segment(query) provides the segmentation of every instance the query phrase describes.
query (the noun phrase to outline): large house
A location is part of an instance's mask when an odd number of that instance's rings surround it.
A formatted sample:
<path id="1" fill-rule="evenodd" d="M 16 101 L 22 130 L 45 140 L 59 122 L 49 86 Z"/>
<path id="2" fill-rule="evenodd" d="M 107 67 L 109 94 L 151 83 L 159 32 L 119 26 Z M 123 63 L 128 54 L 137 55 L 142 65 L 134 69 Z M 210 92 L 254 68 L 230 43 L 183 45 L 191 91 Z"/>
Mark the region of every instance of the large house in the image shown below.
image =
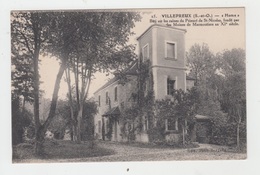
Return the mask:
<path id="1" fill-rule="evenodd" d="M 149 69 L 152 75 L 152 83 L 146 83 L 147 89 L 153 89 L 155 100 L 165 99 L 169 95 L 170 95 L 173 89 L 181 89 L 185 90 L 194 86 L 194 79 L 189 78 L 186 76 L 185 47 L 185 36 L 186 30 L 177 28 L 155 24 L 151 26 L 142 34 L 137 38 L 139 45 L 140 55 L 139 59 L 142 59 L 131 64 L 127 70 L 124 70 L 129 81 L 123 85 L 119 83 L 119 78 L 115 77 L 105 84 L 94 93 L 95 100 L 98 104 L 98 113 L 95 117 L 95 133 L 97 138 L 105 140 L 120 141 L 124 141 L 121 132 L 122 132 L 119 120 L 112 123 L 108 123 L 112 118 L 116 118 L 122 114 L 122 110 L 127 106 L 131 106 L 134 102 L 133 94 L 136 92 L 137 82 L 137 76 L 138 64 L 140 61 L 144 62 L 149 59 L 150 65 Z M 179 131 L 177 120 L 175 123 L 165 121 L 166 129 L 170 131 L 173 130 L 172 134 L 167 135 L 167 139 L 178 139 L 178 135 L 182 132 Z M 142 132 L 137 133 L 135 140 L 142 142 L 149 142 L 147 131 L 149 127 L 146 117 L 142 120 L 143 124 Z M 112 131 L 110 138 L 107 138 L 107 133 Z"/>

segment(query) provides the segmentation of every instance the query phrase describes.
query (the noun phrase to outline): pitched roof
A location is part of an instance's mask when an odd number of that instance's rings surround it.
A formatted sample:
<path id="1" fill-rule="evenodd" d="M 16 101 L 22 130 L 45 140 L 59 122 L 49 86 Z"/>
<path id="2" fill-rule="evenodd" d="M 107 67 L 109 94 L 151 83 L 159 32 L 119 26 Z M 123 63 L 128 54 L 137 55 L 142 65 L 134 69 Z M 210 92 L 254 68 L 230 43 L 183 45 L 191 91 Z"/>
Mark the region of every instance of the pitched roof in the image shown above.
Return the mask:
<path id="1" fill-rule="evenodd" d="M 186 80 L 194 80 L 196 79 L 189 76 L 186 76 Z"/>
<path id="2" fill-rule="evenodd" d="M 108 117 L 106 116 L 111 116 L 120 115 L 120 111 L 118 107 L 119 106 L 115 107 L 114 107 L 108 111 L 104 114 L 101 116 Z"/>
<path id="3" fill-rule="evenodd" d="M 137 64 L 137 60 L 136 60 L 132 62 L 129 67 L 124 70 L 124 73 L 128 75 L 136 75 L 137 73 L 137 68 L 138 68 Z M 114 77 L 104 84 L 104 85 L 94 92 L 94 94 L 103 89 L 107 87 L 120 79 L 118 78 L 120 77 L 116 76 Z"/>
<path id="4" fill-rule="evenodd" d="M 119 79 L 116 77 L 114 77 L 111 79 L 97 90 L 94 92 L 94 94 L 103 89 L 107 87 L 117 81 Z"/>

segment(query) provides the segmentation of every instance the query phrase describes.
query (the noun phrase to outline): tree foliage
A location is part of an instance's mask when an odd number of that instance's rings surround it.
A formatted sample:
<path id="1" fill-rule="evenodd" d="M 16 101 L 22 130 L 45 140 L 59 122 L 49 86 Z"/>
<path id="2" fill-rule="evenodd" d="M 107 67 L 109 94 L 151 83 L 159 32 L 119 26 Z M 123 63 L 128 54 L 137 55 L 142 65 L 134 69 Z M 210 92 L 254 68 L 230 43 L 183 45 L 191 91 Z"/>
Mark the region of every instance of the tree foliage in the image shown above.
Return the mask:
<path id="1" fill-rule="evenodd" d="M 224 51 L 222 58 L 225 66 L 223 70 L 223 74 L 225 75 L 225 84 L 223 92 L 223 96 L 222 101 L 223 109 L 228 113 L 230 121 L 236 124 L 237 147 L 240 147 L 240 137 L 241 133 L 240 128 L 244 125 L 246 124 L 246 93 L 245 60 L 245 52 L 241 49 L 233 49 L 230 51 Z"/>
<path id="2" fill-rule="evenodd" d="M 34 125 L 33 124 L 33 114 L 29 111 L 25 109 L 23 111 L 21 108 L 21 103 L 19 98 L 13 98 L 12 101 L 12 144 L 15 145 L 23 142 L 24 140 L 24 130 L 30 126 Z"/>
<path id="3" fill-rule="evenodd" d="M 59 100 L 57 104 L 58 104 L 57 107 L 56 114 L 51 124 L 49 125 L 48 130 L 50 130 L 53 134 L 54 132 L 54 137 L 57 139 L 63 139 L 65 132 L 66 129 L 71 129 L 71 123 L 70 110 L 70 106 L 68 102 L 68 100 Z M 93 117 L 97 112 L 97 106 L 95 102 L 88 100 L 84 103 L 83 119 L 82 126 L 82 133 L 84 136 L 84 140 L 89 139 L 89 137 L 93 135 L 93 134 L 92 130 L 94 125 L 93 122 Z M 72 112 L 77 113 L 77 110 Z M 74 100 L 74 104 L 76 103 Z"/>
<path id="4" fill-rule="evenodd" d="M 11 13 L 12 38 L 17 38 L 13 53 L 15 59 L 20 54 L 30 57 L 33 65 L 33 79 L 34 116 L 36 129 L 36 153 L 41 155 L 42 151 L 40 148 L 44 140 L 44 135 L 52 120 L 54 118 L 57 104 L 60 81 L 67 66 L 72 66 L 72 61 L 76 59 L 77 65 L 82 71 L 78 74 L 81 76 L 83 85 L 82 87 L 89 86 L 93 72 L 102 70 L 107 71 L 113 68 L 119 68 L 133 56 L 133 46 L 126 44 L 131 34 L 131 28 L 134 27 L 134 22 L 140 19 L 139 14 L 134 12 L 89 12 L 79 11 L 75 12 L 57 11 L 50 12 L 38 11 L 32 11 L 28 12 L 22 11 L 17 11 Z M 60 67 L 57 75 L 51 104 L 48 117 L 42 125 L 39 120 L 39 74 L 38 70 L 39 58 L 40 53 L 47 55 L 55 56 L 60 62 Z M 80 88 L 82 89 L 81 107 L 87 95 L 87 91 L 83 92 L 84 88 Z M 84 74 L 87 73 L 87 80 L 85 80 Z M 81 119 L 83 109 L 79 109 L 81 115 Z M 19 42 L 19 47 L 16 46 Z M 122 58 L 122 53 L 125 57 Z"/>
<path id="5" fill-rule="evenodd" d="M 210 116 L 212 118 L 213 126 L 213 135 L 220 137 L 226 136 L 226 138 L 237 136 L 237 145 L 239 146 L 240 135 L 245 136 L 245 129 L 240 132 L 240 127 L 244 128 L 246 120 L 246 101 L 245 58 L 245 54 L 244 50 L 240 49 L 225 50 L 220 53 L 218 53 L 214 56 L 209 50 L 208 46 L 204 44 L 201 46 L 194 44 L 187 55 L 190 71 L 189 75 L 195 77 L 197 82 L 198 88 L 200 92 L 200 101 L 199 114 Z M 236 131 L 233 129 L 236 128 Z"/>
<path id="6" fill-rule="evenodd" d="M 155 106 L 156 104 L 156 108 L 157 114 L 160 118 L 160 122 L 164 123 L 166 119 L 173 119 L 173 121 L 177 120 L 181 125 L 182 133 L 182 142 L 184 146 L 186 144 L 186 140 L 185 135 L 189 125 L 193 123 L 195 119 L 195 116 L 197 113 L 199 101 L 199 95 L 198 91 L 194 86 L 192 89 L 185 91 L 181 89 L 177 90 L 174 90 L 172 96 L 168 96 L 168 98 L 161 100 L 157 100 Z"/>
<path id="7" fill-rule="evenodd" d="M 218 67 L 215 56 L 213 54 L 210 50 L 208 45 L 204 43 L 202 45 L 196 44 L 195 44 L 190 48 L 188 53 L 186 55 L 188 66 L 190 70 L 190 71 L 189 75 L 194 78 L 195 78 L 195 85 L 197 85 L 202 82 L 205 81 L 213 75 Z"/>
<path id="8" fill-rule="evenodd" d="M 78 38 L 77 42 L 70 42 L 71 46 L 67 64 L 66 77 L 69 89 L 70 100 L 72 100 L 72 86 L 75 86 L 75 92 L 77 114 L 71 117 L 74 121 L 74 130 L 75 140 L 79 142 L 81 141 L 80 126 L 81 128 L 82 115 L 84 108 L 83 104 L 88 95 L 88 93 L 92 78 L 94 73 L 98 71 L 108 72 L 111 70 L 121 71 L 124 67 L 137 56 L 134 53 L 134 46 L 126 44 L 131 34 L 132 34 L 131 29 L 134 25 L 134 21 L 139 20 L 139 15 L 136 13 L 123 13 L 115 12 L 117 13 L 106 12 L 94 13 L 76 12 L 68 15 L 77 16 L 77 18 L 72 21 L 76 28 L 73 39 Z M 71 74 L 74 74 L 74 85 L 71 79 Z"/>
<path id="9" fill-rule="evenodd" d="M 24 81 L 26 86 L 31 90 L 33 95 L 34 109 L 34 118 L 36 135 L 35 150 L 36 154 L 40 154 L 42 149 L 40 135 L 40 128 L 41 126 L 39 116 L 39 93 L 40 95 L 39 85 L 40 81 L 39 80 L 40 77 L 38 68 L 39 64 L 39 58 L 42 47 L 46 41 L 47 34 L 48 30 L 48 18 L 50 17 L 47 13 L 27 12 L 17 12 L 15 11 L 11 13 L 11 34 L 12 38 L 17 38 L 12 40 L 12 57 L 15 59 L 28 58 L 27 64 L 31 65 L 33 72 L 32 76 L 30 76 L 31 68 L 27 70 L 25 76 L 22 77 L 22 81 Z M 28 100 L 28 97 L 25 97 L 24 100 Z M 29 88 L 33 85 L 33 89 Z M 28 90 L 25 92 L 29 92 Z"/>

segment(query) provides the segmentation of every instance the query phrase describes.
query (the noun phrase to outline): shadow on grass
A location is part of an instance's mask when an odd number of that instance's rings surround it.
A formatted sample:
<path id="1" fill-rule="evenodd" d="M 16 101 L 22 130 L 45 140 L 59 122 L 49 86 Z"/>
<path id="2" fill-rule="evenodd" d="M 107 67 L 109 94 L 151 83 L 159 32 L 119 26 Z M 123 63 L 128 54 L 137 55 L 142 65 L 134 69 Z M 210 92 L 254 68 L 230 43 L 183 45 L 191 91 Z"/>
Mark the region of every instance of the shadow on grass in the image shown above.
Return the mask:
<path id="1" fill-rule="evenodd" d="M 160 149 L 180 149 L 195 148 L 199 147 L 199 145 L 195 143 L 191 143 L 184 145 L 180 144 L 182 143 L 176 144 L 164 142 L 156 143 L 152 142 L 152 143 L 133 142 L 114 142 L 104 141 L 100 141 L 102 144 L 102 142 L 108 144 L 124 145 L 134 147 L 143 148 Z"/>
<path id="2" fill-rule="evenodd" d="M 112 150 L 104 148 L 100 148 L 97 144 L 92 148 L 91 149 L 88 142 L 87 142 L 79 144 L 76 143 L 71 141 L 55 140 L 46 140 L 44 144 L 44 153 L 42 157 L 35 157 L 34 152 L 33 145 L 28 143 L 23 143 L 13 147 L 13 159 L 65 159 L 82 158 L 103 156 L 115 154 L 116 153 Z"/>

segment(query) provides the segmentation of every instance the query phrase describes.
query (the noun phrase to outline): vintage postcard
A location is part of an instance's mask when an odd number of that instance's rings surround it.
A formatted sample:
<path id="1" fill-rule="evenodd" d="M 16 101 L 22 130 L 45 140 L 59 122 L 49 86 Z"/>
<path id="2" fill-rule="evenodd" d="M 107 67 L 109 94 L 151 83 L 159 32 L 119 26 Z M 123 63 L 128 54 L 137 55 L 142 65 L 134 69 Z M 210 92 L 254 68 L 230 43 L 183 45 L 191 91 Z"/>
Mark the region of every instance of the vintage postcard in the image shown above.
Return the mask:
<path id="1" fill-rule="evenodd" d="M 7 27 L 0 37 L 9 32 L 6 43 L 8 54 L 3 54 L 7 61 L 1 62 L 2 67 L 11 67 L 2 74 L 10 74 L 11 78 L 7 84 L 8 90 L 0 91 L 4 99 L 4 116 L 9 116 L 9 120 L 3 124 L 10 123 L 8 144 L 0 150 L 4 158 L 0 165 L 1 171 L 13 174 L 101 174 L 231 174 L 235 171 L 240 175 L 252 169 L 256 151 L 251 149 L 258 146 L 251 140 L 258 141 L 250 133 L 257 133 L 253 125 L 257 111 L 252 101 L 257 101 L 257 92 L 252 90 L 260 86 L 254 85 L 257 66 L 253 67 L 256 60 L 252 63 L 252 51 L 257 45 L 255 40 L 248 42 L 258 24 L 251 25 L 253 9 L 242 6 L 216 7 L 159 6 L 138 8 L 105 6 L 101 8 L 90 6 L 86 9 L 82 6 L 57 6 L 54 2 L 53 7 L 48 8 L 43 4 L 35 8 L 28 5 L 14 8 L 11 4 L 7 13 Z M 4 133 L 8 130 L 1 126 L 1 132 Z M 91 1 L 82 1 L 84 5 Z M 6 99 L 5 94 L 10 94 Z"/>
<path id="2" fill-rule="evenodd" d="M 194 8 L 184 9 L 180 8 L 162 9 L 86 10 L 22 11 L 16 10 L 10 12 L 11 42 L 12 141 L 13 163 L 58 162 L 96 162 L 151 161 L 200 160 L 246 160 L 247 146 L 246 84 L 245 23 L 245 8 Z"/>

